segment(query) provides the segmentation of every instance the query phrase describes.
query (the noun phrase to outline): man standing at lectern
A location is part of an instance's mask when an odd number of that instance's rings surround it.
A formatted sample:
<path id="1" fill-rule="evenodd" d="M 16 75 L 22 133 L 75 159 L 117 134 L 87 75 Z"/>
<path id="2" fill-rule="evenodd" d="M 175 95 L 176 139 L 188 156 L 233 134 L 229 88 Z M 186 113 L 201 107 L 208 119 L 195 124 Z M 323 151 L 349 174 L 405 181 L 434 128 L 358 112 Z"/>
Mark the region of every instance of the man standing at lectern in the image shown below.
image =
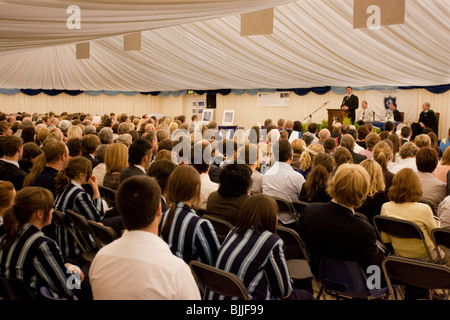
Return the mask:
<path id="1" fill-rule="evenodd" d="M 352 123 L 354 123 L 356 118 L 355 114 L 355 110 L 358 109 L 359 105 L 359 101 L 358 97 L 353 94 L 352 91 L 352 87 L 348 86 L 346 88 L 347 95 L 343 98 L 343 100 L 341 105 L 341 109 L 347 112 L 349 118 L 351 119 Z"/>

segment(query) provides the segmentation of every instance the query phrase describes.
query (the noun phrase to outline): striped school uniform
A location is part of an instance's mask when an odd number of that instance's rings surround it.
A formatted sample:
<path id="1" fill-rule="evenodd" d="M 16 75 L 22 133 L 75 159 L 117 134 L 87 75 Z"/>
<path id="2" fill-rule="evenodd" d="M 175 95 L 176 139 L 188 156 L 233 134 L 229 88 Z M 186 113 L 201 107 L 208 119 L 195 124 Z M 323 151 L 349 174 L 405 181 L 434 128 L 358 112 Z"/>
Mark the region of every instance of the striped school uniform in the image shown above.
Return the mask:
<path id="1" fill-rule="evenodd" d="M 68 209 L 69 209 L 84 216 L 86 219 L 99 222 L 103 214 L 102 202 L 100 198 L 97 198 L 92 200 L 89 194 L 79 184 L 72 182 L 66 187 L 64 191 L 57 196 L 53 206 L 54 209 L 61 211 L 65 216 Z M 56 240 L 64 256 L 72 258 L 76 257 L 80 253 L 80 249 L 70 233 L 63 227 L 56 227 Z"/>
<path id="2" fill-rule="evenodd" d="M 26 224 L 18 239 L 6 250 L 0 252 L 0 276 L 5 278 L 18 279 L 23 281 L 36 291 L 40 286 L 46 286 L 59 297 L 74 298 L 74 293 L 67 287 L 68 279 L 71 275 L 66 268 L 60 251 L 55 241 L 47 237 L 37 228 L 30 224 Z"/>
<path id="3" fill-rule="evenodd" d="M 247 230 L 245 233 L 237 234 L 234 228 L 228 235 L 220 248 L 215 266 L 220 269 L 234 274 L 241 278 L 247 288 L 252 300 L 271 300 L 288 296 L 292 293 L 292 284 L 287 267 L 283 249 L 283 242 L 280 237 L 268 231 L 258 234 L 252 229 Z M 207 290 L 204 296 L 209 300 L 223 300 L 232 298 L 219 295 Z"/>
<path id="4" fill-rule="evenodd" d="M 181 258 L 187 263 L 193 260 L 198 260 L 213 266 L 220 245 L 214 228 L 211 222 L 198 216 L 192 208 L 183 202 L 178 202 L 176 208 L 173 221 L 168 234 L 162 238 L 169 246 L 173 254 Z M 161 227 L 165 225 L 170 209 L 170 208 L 163 213 Z"/>

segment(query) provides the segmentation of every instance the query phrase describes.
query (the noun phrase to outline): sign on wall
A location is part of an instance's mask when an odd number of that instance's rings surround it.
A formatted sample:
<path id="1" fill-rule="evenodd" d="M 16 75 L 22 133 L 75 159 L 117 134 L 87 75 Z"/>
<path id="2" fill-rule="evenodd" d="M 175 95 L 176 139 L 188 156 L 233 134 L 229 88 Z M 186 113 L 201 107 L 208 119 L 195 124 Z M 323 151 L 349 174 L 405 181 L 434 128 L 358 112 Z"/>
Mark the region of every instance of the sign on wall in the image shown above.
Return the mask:
<path id="1" fill-rule="evenodd" d="M 289 106 L 290 104 L 290 92 L 278 91 L 276 92 L 258 92 L 257 97 L 257 106 Z"/>
<path id="2" fill-rule="evenodd" d="M 354 0 L 353 25 L 354 29 L 360 28 L 379 29 L 383 26 L 398 24 L 403 24 L 405 15 L 405 0 Z"/>

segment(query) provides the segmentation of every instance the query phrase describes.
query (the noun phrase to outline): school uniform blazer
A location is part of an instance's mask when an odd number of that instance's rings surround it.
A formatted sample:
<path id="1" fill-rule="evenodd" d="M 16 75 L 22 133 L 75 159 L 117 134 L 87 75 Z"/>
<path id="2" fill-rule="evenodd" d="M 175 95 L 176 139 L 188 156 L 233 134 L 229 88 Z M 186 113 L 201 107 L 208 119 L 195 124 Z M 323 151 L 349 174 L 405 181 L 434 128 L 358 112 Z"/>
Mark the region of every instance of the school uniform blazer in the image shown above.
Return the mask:
<path id="1" fill-rule="evenodd" d="M 325 203 L 312 203 L 307 206 L 305 210 L 304 221 L 304 235 L 307 248 L 311 255 L 311 264 L 313 274 L 317 274 L 320 259 L 320 255 L 322 255 L 333 258 L 358 262 L 364 270 L 370 265 L 376 265 L 380 266 L 384 256 L 381 250 L 379 250 L 376 243 L 377 237 L 374 227 L 362 218 L 355 216 L 351 210 L 332 201 Z"/>

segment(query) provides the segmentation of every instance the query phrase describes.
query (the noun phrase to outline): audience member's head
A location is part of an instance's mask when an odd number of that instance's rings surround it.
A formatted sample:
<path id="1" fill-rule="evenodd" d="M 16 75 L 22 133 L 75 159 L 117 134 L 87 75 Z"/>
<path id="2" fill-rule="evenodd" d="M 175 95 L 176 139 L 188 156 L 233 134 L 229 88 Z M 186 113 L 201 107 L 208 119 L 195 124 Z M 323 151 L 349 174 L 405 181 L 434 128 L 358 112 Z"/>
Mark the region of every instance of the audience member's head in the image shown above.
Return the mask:
<path id="1" fill-rule="evenodd" d="M 297 138 L 297 139 L 292 140 L 291 145 L 293 150 L 293 154 L 300 155 L 306 148 L 306 144 L 304 140 L 302 139 Z"/>
<path id="2" fill-rule="evenodd" d="M 273 233 L 276 233 L 277 222 L 278 218 L 278 206 L 273 198 L 264 194 L 260 193 L 251 196 L 245 201 L 237 218 L 236 225 L 236 233 L 239 234 L 245 233 L 249 229 L 253 229 L 256 233 L 260 234 L 266 230 Z"/>
<path id="3" fill-rule="evenodd" d="M 349 150 L 349 151 L 353 151 L 355 144 L 355 140 L 352 135 L 348 134 L 343 134 L 340 141 L 340 146 Z"/>
<path id="4" fill-rule="evenodd" d="M 81 150 L 82 154 L 94 154 L 101 143 L 99 137 L 93 134 L 87 134 L 81 138 Z"/>
<path id="5" fill-rule="evenodd" d="M 419 134 L 414 138 L 414 142 L 418 148 L 427 147 L 431 147 L 431 138 L 426 134 Z"/>
<path id="6" fill-rule="evenodd" d="M 450 148 L 446 148 L 442 156 L 441 161 L 441 165 L 450 165 Z"/>
<path id="7" fill-rule="evenodd" d="M 219 185 L 218 192 L 221 196 L 226 198 L 237 197 L 247 193 L 252 184 L 252 177 L 251 179 L 252 171 L 248 166 L 244 164 L 228 164 L 222 168 L 219 174 Z"/>
<path id="8" fill-rule="evenodd" d="M 419 149 L 415 143 L 413 142 L 407 142 L 400 147 L 399 154 L 400 158 L 403 159 L 411 158 L 415 157 L 417 152 Z"/>
<path id="9" fill-rule="evenodd" d="M 417 151 L 415 159 L 416 159 L 416 164 L 418 171 L 423 172 L 431 173 L 436 169 L 439 160 L 437 151 L 433 148 L 429 147 L 422 147 Z"/>
<path id="10" fill-rule="evenodd" d="M 337 170 L 330 182 L 327 190 L 332 199 L 341 205 L 351 208 L 360 208 L 369 193 L 370 179 L 369 175 L 365 169 L 359 165 L 353 164 L 342 164 Z"/>
<path id="11" fill-rule="evenodd" d="M 352 155 L 348 149 L 347 148 L 339 147 L 338 147 L 334 153 L 333 155 L 336 165 L 336 169 L 343 164 L 353 163 L 353 159 Z"/>
<path id="12" fill-rule="evenodd" d="M 105 153 L 104 160 L 105 165 L 107 174 L 119 173 L 127 167 L 128 161 L 128 148 L 123 144 L 119 143 L 115 143 L 108 146 Z"/>
<path id="13" fill-rule="evenodd" d="M 365 141 L 366 145 L 366 149 L 370 151 L 373 151 L 374 146 L 379 142 L 380 142 L 380 138 L 378 134 L 374 133 L 370 133 L 366 136 Z"/>
<path id="14" fill-rule="evenodd" d="M 367 160 L 363 160 L 360 164 L 368 173 L 370 178 L 370 183 L 368 196 L 373 197 L 377 192 L 386 190 L 385 189 L 385 183 L 382 169 L 379 163 L 372 159 L 365 159 Z"/>
<path id="15" fill-rule="evenodd" d="M 324 140 L 322 145 L 323 145 L 325 152 L 326 152 L 332 155 L 336 151 L 337 145 L 337 143 L 335 139 L 330 137 Z"/>
<path id="16" fill-rule="evenodd" d="M 124 227 L 128 230 L 139 230 L 148 228 L 151 224 L 154 224 L 156 228 L 159 224 L 161 219 L 161 190 L 155 179 L 145 175 L 136 175 L 128 178 L 121 182 L 116 193 L 116 206 L 122 219 Z"/>
<path id="17" fill-rule="evenodd" d="M 0 217 L 3 217 L 4 212 L 7 208 L 11 207 L 14 203 L 14 199 L 16 192 L 14 186 L 10 181 L 6 181 L 0 180 Z"/>
<path id="18" fill-rule="evenodd" d="M 111 127 L 107 127 L 105 126 L 99 131 L 98 136 L 102 144 L 111 144 L 114 142 L 114 138 L 113 131 Z"/>
<path id="19" fill-rule="evenodd" d="M 273 154 L 276 161 L 282 162 L 286 162 L 292 159 L 293 149 L 289 141 L 284 139 L 280 139 L 273 144 L 272 149 Z"/>
<path id="20" fill-rule="evenodd" d="M 421 198 L 423 193 L 422 189 L 422 185 L 418 176 L 411 168 L 403 168 L 396 173 L 392 181 L 392 185 L 390 187 L 388 191 L 388 198 L 392 201 L 399 204 L 409 202 L 418 202 Z"/>
<path id="21" fill-rule="evenodd" d="M 152 177 L 156 180 L 161 190 L 162 195 L 166 195 L 167 190 L 167 186 L 168 180 L 173 171 L 179 166 L 170 160 L 166 159 L 156 160 L 152 162 L 150 166 L 147 174 Z"/>
<path id="22" fill-rule="evenodd" d="M 69 156 L 72 157 L 80 156 L 81 154 L 81 139 L 79 138 L 71 138 L 73 139 L 69 139 L 66 143 L 67 146 L 69 151 Z"/>
<path id="23" fill-rule="evenodd" d="M 373 159 L 379 163 L 382 168 L 383 171 L 386 170 L 389 163 L 393 158 L 394 157 L 392 149 L 386 141 L 380 141 L 374 146 L 373 151 Z"/>
<path id="24" fill-rule="evenodd" d="M 148 165 L 143 167 L 147 169 L 151 161 L 151 157 L 152 147 L 151 143 L 148 140 L 140 138 L 131 144 L 128 150 L 129 156 L 128 160 L 130 164 L 136 165 L 140 165 L 145 164 Z"/>

